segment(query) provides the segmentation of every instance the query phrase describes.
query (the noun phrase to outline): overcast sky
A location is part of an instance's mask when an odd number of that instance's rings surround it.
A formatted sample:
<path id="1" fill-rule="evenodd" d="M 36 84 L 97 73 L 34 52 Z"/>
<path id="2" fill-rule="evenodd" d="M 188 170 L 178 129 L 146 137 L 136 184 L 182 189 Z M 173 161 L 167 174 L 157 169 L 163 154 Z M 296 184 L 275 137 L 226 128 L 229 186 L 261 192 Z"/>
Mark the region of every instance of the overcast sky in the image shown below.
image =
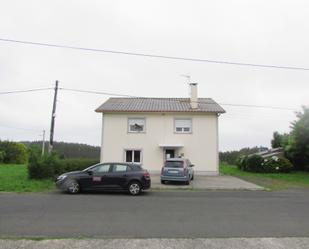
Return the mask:
<path id="1" fill-rule="evenodd" d="M 0 38 L 22 40 L 103 49 L 217 60 L 235 61 L 239 62 L 304 67 L 309 68 L 309 2 L 296 0 L 284 1 L 271 0 L 215 1 L 157 1 L 112 1 L 73 0 L 31 1 L 1 0 L 0 17 Z M 301 105 L 308 105 L 309 95 L 309 71 L 274 69 L 169 60 L 92 52 L 0 42 L 0 91 L 27 89 L 41 87 L 53 87 L 55 80 L 59 80 L 60 87 L 102 91 L 140 96 L 159 97 L 188 97 L 189 92 L 186 79 L 180 75 L 191 75 L 191 80 L 198 83 L 198 96 L 209 97 L 220 103 L 258 105 L 266 105 L 299 109 Z M 228 112 L 221 116 L 219 126 L 220 150 L 230 150 L 250 146 L 269 146 L 273 131 L 288 132 L 290 123 L 295 117 L 293 111 L 223 106 Z M 0 139 L 19 140 L 39 140 L 43 128 L 49 133 L 53 94 L 52 90 L 41 92 L 0 95 Z M 100 145 L 101 116 L 93 111 L 108 98 L 107 96 L 63 91 L 59 92 L 54 140 Z"/>

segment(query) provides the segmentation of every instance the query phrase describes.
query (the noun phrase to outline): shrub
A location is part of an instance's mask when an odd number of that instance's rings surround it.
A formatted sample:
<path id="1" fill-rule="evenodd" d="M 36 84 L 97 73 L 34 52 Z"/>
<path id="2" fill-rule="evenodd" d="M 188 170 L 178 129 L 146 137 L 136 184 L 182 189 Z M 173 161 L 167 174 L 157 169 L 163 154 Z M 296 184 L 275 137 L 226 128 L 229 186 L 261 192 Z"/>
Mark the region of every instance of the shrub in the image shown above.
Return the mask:
<path id="1" fill-rule="evenodd" d="M 264 159 L 263 166 L 263 172 L 268 173 L 272 173 L 279 172 L 286 173 L 290 172 L 293 168 L 293 166 L 289 160 L 283 157 L 282 157 L 272 156 L 274 157 Z"/>
<path id="2" fill-rule="evenodd" d="M 84 158 L 77 159 L 73 158 L 75 159 L 66 159 L 60 160 L 55 169 L 55 175 L 59 175 L 63 173 L 71 171 L 75 171 L 82 170 L 90 166 L 98 163 L 98 160 L 94 159 L 82 159 Z"/>
<path id="3" fill-rule="evenodd" d="M 251 155 L 246 158 L 245 166 L 244 170 L 252 172 L 263 172 L 263 166 L 262 164 L 264 160 L 260 155 L 253 154 L 255 155 Z"/>
<path id="4" fill-rule="evenodd" d="M 8 163 L 21 164 L 25 163 L 28 161 L 28 157 L 27 150 L 25 145 L 21 143 L 6 141 L 0 141 L 0 151 L 2 151 L 5 153 L 3 154 L 2 155 L 2 160 L 4 163 Z"/>
<path id="5" fill-rule="evenodd" d="M 245 170 L 246 168 L 246 164 L 247 156 L 241 156 L 237 158 L 236 163 L 237 167 L 241 170 Z"/>
<path id="6" fill-rule="evenodd" d="M 45 178 L 52 178 L 57 175 L 67 172 L 72 171 L 82 170 L 94 164 L 98 163 L 98 160 L 92 159 L 64 159 L 60 160 L 58 154 L 56 153 L 41 155 L 40 148 L 33 147 L 29 150 L 30 158 L 29 156 L 28 173 L 30 178 L 40 179 Z"/>
<path id="7" fill-rule="evenodd" d="M 54 177 L 56 165 L 59 164 L 59 160 L 56 154 L 52 153 L 53 154 L 45 154 L 43 157 L 38 150 L 32 149 L 30 152 L 28 167 L 28 172 L 29 178 L 37 179 L 50 178 Z"/>
<path id="8" fill-rule="evenodd" d="M 0 151 L 0 163 L 3 163 L 4 161 L 5 155 L 5 151 Z"/>

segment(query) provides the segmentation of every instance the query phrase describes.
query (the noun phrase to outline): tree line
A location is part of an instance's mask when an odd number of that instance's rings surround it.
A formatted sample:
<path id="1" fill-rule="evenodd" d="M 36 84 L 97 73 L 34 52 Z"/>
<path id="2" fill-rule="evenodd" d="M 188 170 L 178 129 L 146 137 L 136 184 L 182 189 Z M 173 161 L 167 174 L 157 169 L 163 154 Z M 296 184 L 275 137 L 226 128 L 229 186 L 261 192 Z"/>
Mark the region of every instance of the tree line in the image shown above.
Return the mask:
<path id="1" fill-rule="evenodd" d="M 292 121 L 290 126 L 291 130 L 289 133 L 280 133 L 276 131 L 273 133 L 273 137 L 271 143 L 272 148 L 282 148 L 285 156 L 293 165 L 293 170 L 302 170 L 309 171 L 309 108 L 304 106 L 302 111 L 296 113 L 296 120 Z M 252 154 L 268 148 L 262 147 L 255 147 L 253 148 L 245 148 L 238 150 L 223 152 L 219 152 L 220 161 L 233 165 L 237 164 L 238 158 Z"/>

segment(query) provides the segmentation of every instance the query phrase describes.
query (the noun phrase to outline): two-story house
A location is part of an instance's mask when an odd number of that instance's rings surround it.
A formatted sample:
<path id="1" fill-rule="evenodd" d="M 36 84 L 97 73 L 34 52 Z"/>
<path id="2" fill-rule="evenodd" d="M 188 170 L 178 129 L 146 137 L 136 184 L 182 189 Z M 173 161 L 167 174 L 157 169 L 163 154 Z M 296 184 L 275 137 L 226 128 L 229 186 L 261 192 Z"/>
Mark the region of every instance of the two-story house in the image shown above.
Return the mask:
<path id="1" fill-rule="evenodd" d="M 218 116 L 226 111 L 211 98 L 197 98 L 197 83 L 190 83 L 191 93 L 190 98 L 110 98 L 95 111 L 102 113 L 102 121 L 101 162 L 108 162 L 119 161 L 136 163 L 140 163 L 145 168 L 153 172 L 160 172 L 163 163 L 166 158 L 181 157 L 189 158 L 194 165 L 196 173 L 212 175 L 217 175 L 219 162 L 218 153 Z"/>

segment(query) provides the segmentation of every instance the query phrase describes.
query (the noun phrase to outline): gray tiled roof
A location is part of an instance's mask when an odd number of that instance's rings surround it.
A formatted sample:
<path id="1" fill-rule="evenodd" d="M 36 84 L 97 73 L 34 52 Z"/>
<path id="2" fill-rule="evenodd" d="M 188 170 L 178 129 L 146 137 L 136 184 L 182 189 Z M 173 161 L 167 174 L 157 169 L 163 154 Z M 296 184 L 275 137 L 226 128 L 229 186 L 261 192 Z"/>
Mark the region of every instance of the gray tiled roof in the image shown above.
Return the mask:
<path id="1" fill-rule="evenodd" d="M 192 110 L 190 103 L 190 98 L 110 98 L 95 110 L 98 112 L 201 112 L 220 113 L 224 113 L 225 111 L 220 105 L 210 98 L 198 98 L 198 108 Z"/>

